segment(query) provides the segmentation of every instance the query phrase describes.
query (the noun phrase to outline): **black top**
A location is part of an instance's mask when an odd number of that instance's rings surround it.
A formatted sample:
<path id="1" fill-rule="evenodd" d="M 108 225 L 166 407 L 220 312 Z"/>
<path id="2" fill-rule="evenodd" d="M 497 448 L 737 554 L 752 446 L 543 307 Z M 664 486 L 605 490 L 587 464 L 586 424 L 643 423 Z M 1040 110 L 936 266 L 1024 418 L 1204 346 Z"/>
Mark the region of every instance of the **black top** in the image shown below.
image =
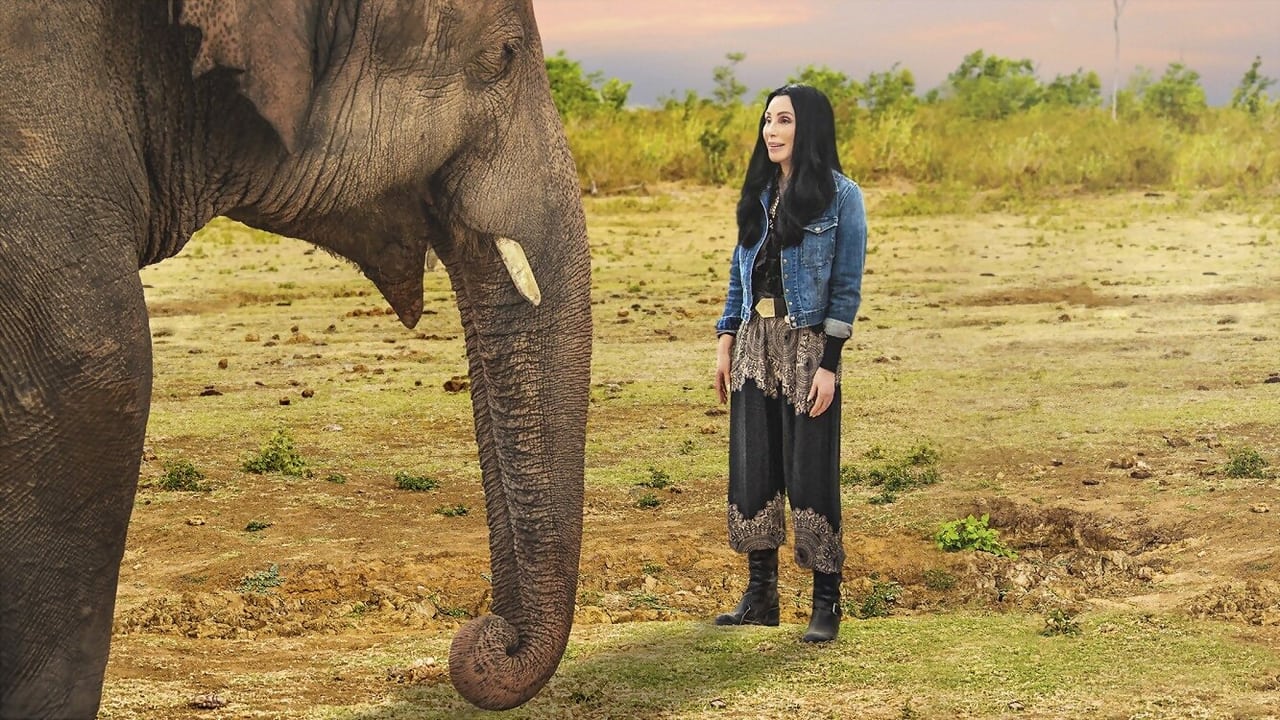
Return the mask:
<path id="1" fill-rule="evenodd" d="M 768 230 L 763 247 L 756 257 L 752 272 L 753 296 L 764 298 L 780 298 L 785 297 L 783 290 L 781 259 L 781 243 L 774 229 L 778 199 L 775 188 L 775 193 L 768 215 Z M 837 369 L 842 349 L 846 339 L 827 335 L 820 367 L 833 372 Z M 823 325 L 816 325 L 809 329 L 822 333 Z"/>
<path id="2" fill-rule="evenodd" d="M 771 227 L 764 241 L 764 246 L 757 256 L 753 266 L 752 281 L 753 294 L 758 297 L 769 298 L 784 297 L 782 281 L 781 256 L 781 250 L 777 234 Z"/>

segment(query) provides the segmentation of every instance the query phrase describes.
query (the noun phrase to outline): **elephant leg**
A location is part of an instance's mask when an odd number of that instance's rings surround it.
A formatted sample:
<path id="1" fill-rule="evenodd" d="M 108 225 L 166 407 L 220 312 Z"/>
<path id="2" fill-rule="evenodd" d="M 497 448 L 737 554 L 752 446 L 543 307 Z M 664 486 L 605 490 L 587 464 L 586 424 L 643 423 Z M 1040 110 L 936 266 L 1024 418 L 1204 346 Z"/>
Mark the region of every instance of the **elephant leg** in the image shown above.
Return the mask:
<path id="1" fill-rule="evenodd" d="M 96 716 L 109 648 L 118 573 L 135 492 L 151 392 L 151 347 L 142 288 L 136 270 L 122 262 L 108 268 L 86 256 L 71 264 L 44 259 L 40 262 L 9 256 L 0 266 L 3 311 L 0 315 L 0 503 L 0 546 L 4 553 L 0 571 L 0 718 L 91 718 Z"/>

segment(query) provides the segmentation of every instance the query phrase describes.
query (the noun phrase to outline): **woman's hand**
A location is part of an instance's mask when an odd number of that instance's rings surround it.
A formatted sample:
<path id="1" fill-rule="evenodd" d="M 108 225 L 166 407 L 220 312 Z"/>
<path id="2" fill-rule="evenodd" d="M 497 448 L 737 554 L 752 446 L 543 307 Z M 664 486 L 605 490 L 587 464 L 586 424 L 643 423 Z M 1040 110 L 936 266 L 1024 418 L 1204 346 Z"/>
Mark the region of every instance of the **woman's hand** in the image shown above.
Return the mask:
<path id="1" fill-rule="evenodd" d="M 725 404 L 728 400 L 730 381 L 732 354 L 735 338 L 733 334 L 726 333 L 719 336 L 718 340 L 715 385 L 720 403 Z"/>
<path id="2" fill-rule="evenodd" d="M 831 406 L 835 391 L 835 375 L 832 371 L 819 367 L 814 376 L 808 396 L 808 401 L 811 405 L 808 415 L 815 418 L 821 415 Z"/>

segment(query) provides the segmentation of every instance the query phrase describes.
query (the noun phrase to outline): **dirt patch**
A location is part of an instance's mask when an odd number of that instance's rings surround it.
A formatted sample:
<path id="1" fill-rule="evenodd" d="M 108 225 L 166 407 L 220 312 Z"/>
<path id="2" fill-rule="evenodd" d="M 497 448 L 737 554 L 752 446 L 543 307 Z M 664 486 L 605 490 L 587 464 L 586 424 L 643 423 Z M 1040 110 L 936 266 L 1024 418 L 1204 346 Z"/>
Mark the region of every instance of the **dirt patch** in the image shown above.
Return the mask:
<path id="1" fill-rule="evenodd" d="M 437 624 L 457 624 L 486 610 L 490 597 L 489 585 L 474 573 L 450 571 L 448 563 L 420 556 L 414 563 L 390 564 L 378 561 L 337 566 L 326 563 L 279 567 L 242 581 L 242 590 L 191 591 L 157 596 L 118 614 L 114 631 L 118 634 L 144 633 L 202 638 L 247 639 L 262 637 L 294 637 L 309 632 L 335 634 L 369 624 L 418 629 Z"/>
<path id="2" fill-rule="evenodd" d="M 1225 289 L 1203 294 L 1197 298 L 1198 302 L 1211 305 L 1224 304 L 1239 304 L 1269 302 L 1280 300 L 1280 287 L 1270 286 L 1259 286 Z"/>
<path id="3" fill-rule="evenodd" d="M 1230 583 L 1210 590 L 1192 599 L 1184 608 L 1189 614 L 1198 619 L 1210 619 L 1244 623 L 1257 626 L 1280 626 L 1280 583 L 1269 580 L 1252 580 L 1244 583 Z"/>
<path id="4" fill-rule="evenodd" d="M 1132 297 L 1110 296 L 1098 295 L 1087 283 L 1078 285 L 1040 288 L 1019 288 L 993 291 L 961 299 L 956 303 L 963 306 L 998 306 L 1044 304 L 1055 304 L 1075 305 L 1087 307 L 1120 306 L 1132 305 L 1134 301 Z"/>

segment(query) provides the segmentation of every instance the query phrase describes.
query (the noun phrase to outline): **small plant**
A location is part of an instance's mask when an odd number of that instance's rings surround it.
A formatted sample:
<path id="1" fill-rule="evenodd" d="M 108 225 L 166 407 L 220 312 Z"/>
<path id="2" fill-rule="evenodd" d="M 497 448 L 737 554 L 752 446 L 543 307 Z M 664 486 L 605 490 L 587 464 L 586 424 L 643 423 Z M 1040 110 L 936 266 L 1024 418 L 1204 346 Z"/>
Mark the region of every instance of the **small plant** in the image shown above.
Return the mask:
<path id="1" fill-rule="evenodd" d="M 1256 450 L 1248 447 L 1243 447 L 1230 451 L 1229 460 L 1222 470 L 1226 476 L 1232 478 L 1264 478 L 1269 464 Z"/>
<path id="2" fill-rule="evenodd" d="M 891 613 L 893 607 L 901 596 L 902 588 L 900 584 L 890 581 L 873 580 L 872 590 L 850 609 L 855 616 L 861 619 L 866 619 L 876 617 L 888 617 Z"/>
<path id="3" fill-rule="evenodd" d="M 909 451 L 905 457 L 906 462 L 914 466 L 929 466 L 936 465 L 940 459 L 940 451 L 927 444 L 921 443 Z"/>
<path id="4" fill-rule="evenodd" d="M 1045 627 L 1039 634 L 1046 637 L 1059 636 L 1079 636 L 1083 630 L 1072 614 L 1062 609 L 1056 608 L 1047 613 Z"/>
<path id="5" fill-rule="evenodd" d="M 468 506 L 461 504 L 443 506 L 437 509 L 434 513 L 447 517 L 457 517 L 466 516 L 469 511 Z"/>
<path id="6" fill-rule="evenodd" d="M 158 482 L 161 489 L 168 491 L 207 492 L 210 488 L 203 482 L 205 478 L 204 474 L 189 461 L 184 459 L 164 463 L 164 472 Z"/>
<path id="7" fill-rule="evenodd" d="M 697 449 L 697 445 L 696 441 L 690 438 L 686 438 L 682 443 L 679 452 L 682 455 L 691 455 L 696 453 Z"/>
<path id="8" fill-rule="evenodd" d="M 646 608 L 656 610 L 664 610 L 670 608 L 661 597 L 649 591 L 636 591 L 629 594 L 628 600 L 630 608 L 634 609 L 641 608 Z"/>
<path id="9" fill-rule="evenodd" d="M 340 473 L 331 473 L 325 477 L 325 481 L 334 484 L 345 484 L 348 479 L 346 476 Z"/>
<path id="10" fill-rule="evenodd" d="M 272 526 L 272 523 L 258 520 L 251 520 L 245 527 L 245 532 L 258 532 L 266 529 Z"/>
<path id="11" fill-rule="evenodd" d="M 256 474 L 277 473 L 298 477 L 306 477 L 311 473 L 305 462 L 298 452 L 291 437 L 286 430 L 281 429 L 275 431 L 256 456 L 245 462 L 243 469 L 248 472 Z"/>
<path id="12" fill-rule="evenodd" d="M 957 579 L 952 573 L 942 569 L 931 568 L 924 571 L 923 576 L 925 586 L 931 590 L 942 591 L 950 590 L 956 585 Z"/>
<path id="13" fill-rule="evenodd" d="M 642 568 L 642 573 L 646 575 L 657 575 L 663 571 L 664 567 L 660 564 L 652 562 L 646 562 Z"/>
<path id="14" fill-rule="evenodd" d="M 976 518 L 971 514 L 966 518 L 949 521 L 942 524 L 935 536 L 935 541 L 939 548 L 950 553 L 963 550 L 972 550 L 989 553 L 999 557 L 1016 558 L 1017 554 L 1000 541 L 998 531 L 989 527 L 989 515 L 985 514 L 980 518 Z"/>
<path id="15" fill-rule="evenodd" d="M 407 471 L 402 470 L 395 473 L 394 478 L 396 484 L 399 489 L 417 492 L 424 492 L 433 490 L 439 487 L 439 482 L 432 478 L 424 476 L 411 474 Z"/>
<path id="16" fill-rule="evenodd" d="M 641 487 L 646 487 L 659 490 L 671 488 L 674 484 L 667 472 L 657 468 L 651 467 L 648 469 L 649 477 L 636 484 Z"/>
<path id="17" fill-rule="evenodd" d="M 471 616 L 471 614 L 466 608 L 460 607 L 447 607 L 441 608 L 437 606 L 440 613 L 448 617 L 455 618 L 467 618 Z"/>
<path id="18" fill-rule="evenodd" d="M 256 572 L 244 577 L 237 587 L 237 591 L 242 594 L 254 593 L 263 594 L 268 593 L 270 589 L 278 587 L 284 582 L 284 578 L 280 576 L 278 565 L 272 564 L 268 569 Z"/>
<path id="19" fill-rule="evenodd" d="M 883 449 L 875 446 L 863 455 L 877 462 L 864 470 L 856 466 L 841 466 L 840 481 L 843 485 L 862 485 L 880 490 L 868 499 L 869 504 L 882 505 L 895 502 L 901 493 L 937 483 L 940 479 L 936 466 L 941 453 L 927 444 L 919 444 L 898 460 L 888 460 Z"/>
<path id="20" fill-rule="evenodd" d="M 661 502 L 653 493 L 646 493 L 637 500 L 637 506 L 646 509 L 651 509 L 660 506 Z"/>

